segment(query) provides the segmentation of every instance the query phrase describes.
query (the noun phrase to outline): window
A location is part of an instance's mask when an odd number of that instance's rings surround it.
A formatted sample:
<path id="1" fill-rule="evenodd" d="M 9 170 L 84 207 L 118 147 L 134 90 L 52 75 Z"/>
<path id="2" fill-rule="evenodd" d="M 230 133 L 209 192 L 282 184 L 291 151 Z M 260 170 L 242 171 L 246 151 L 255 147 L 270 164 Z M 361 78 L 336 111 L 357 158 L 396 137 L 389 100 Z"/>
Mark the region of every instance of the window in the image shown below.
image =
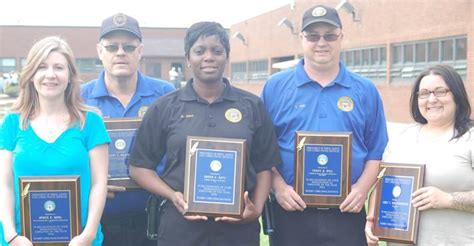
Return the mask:
<path id="1" fill-rule="evenodd" d="M 365 66 L 370 64 L 370 60 L 369 55 L 370 50 L 369 49 L 366 49 L 362 50 L 362 63 L 361 65 Z"/>
<path id="2" fill-rule="evenodd" d="M 347 51 L 349 52 L 342 52 L 346 54 L 346 59 L 345 57 L 346 61 L 345 62 L 346 66 L 353 66 L 353 52 L 351 51 Z"/>
<path id="3" fill-rule="evenodd" d="M 269 76 L 268 67 L 268 61 L 266 60 L 258 60 L 254 61 L 250 61 L 248 65 L 249 75 L 249 80 L 265 80 Z"/>
<path id="4" fill-rule="evenodd" d="M 4 73 L 13 72 L 11 71 L 16 71 L 16 59 L 14 58 L 0 58 L 0 72 Z"/>
<path id="5" fill-rule="evenodd" d="M 103 68 L 101 61 L 99 59 L 91 58 L 80 58 L 75 60 L 80 72 L 91 73 L 96 73 L 100 72 Z"/>
<path id="6" fill-rule="evenodd" d="M 361 65 L 361 50 L 354 50 L 354 65 L 356 66 Z"/>
<path id="7" fill-rule="evenodd" d="M 414 54 L 413 49 L 414 45 L 412 44 L 407 44 L 403 46 L 403 63 L 413 63 L 414 61 Z"/>
<path id="8" fill-rule="evenodd" d="M 379 55 L 379 49 L 377 48 L 373 48 L 371 49 L 370 50 L 370 64 L 373 65 L 378 64 L 380 62 Z"/>
<path id="9" fill-rule="evenodd" d="M 428 42 L 428 61 L 431 62 L 435 62 L 439 61 L 439 42 Z"/>
<path id="10" fill-rule="evenodd" d="M 147 75 L 148 75 L 155 78 L 162 78 L 161 63 L 157 63 L 151 62 L 146 64 L 147 68 Z"/>
<path id="11" fill-rule="evenodd" d="M 394 45 L 392 49 L 392 64 L 398 64 L 402 63 L 402 46 L 400 45 L 396 46 Z"/>
<path id="12" fill-rule="evenodd" d="M 385 79 L 386 75 L 386 66 L 384 65 L 386 62 L 386 51 L 385 47 L 380 46 L 378 47 L 362 48 L 358 48 L 349 50 L 345 50 L 341 52 L 341 59 L 349 70 L 351 70 L 366 77 L 374 79 Z"/>
<path id="13" fill-rule="evenodd" d="M 386 47 L 381 47 L 380 50 L 380 64 L 382 65 L 386 64 Z"/>
<path id="14" fill-rule="evenodd" d="M 415 45 L 415 62 L 418 63 L 422 63 L 426 62 L 426 43 L 419 43 Z"/>
<path id="15" fill-rule="evenodd" d="M 455 60 L 466 60 L 467 54 L 467 39 L 465 38 L 459 38 L 455 40 Z"/>
<path id="16" fill-rule="evenodd" d="M 238 63 L 232 63 L 231 66 L 231 80 L 234 81 L 238 81 L 247 80 L 247 69 L 246 65 L 248 65 L 244 62 L 240 62 Z"/>
<path id="17" fill-rule="evenodd" d="M 175 67 L 176 71 L 180 70 L 183 71 L 183 63 L 179 62 L 172 62 L 171 65 L 171 67 Z"/>
<path id="18" fill-rule="evenodd" d="M 347 57 L 347 52 L 341 52 L 340 55 L 340 60 L 343 61 L 347 61 L 346 55 Z M 347 63 L 345 63 L 346 65 L 347 67 Z"/>
<path id="19" fill-rule="evenodd" d="M 444 40 L 446 41 L 441 41 L 441 60 L 444 61 L 449 61 L 453 60 L 454 56 L 453 49 L 454 51 L 453 41 L 455 40 Z"/>
<path id="20" fill-rule="evenodd" d="M 393 53 L 392 56 L 391 75 L 393 81 L 401 78 L 406 78 L 410 81 L 420 73 L 425 68 L 431 64 L 443 63 L 452 66 L 462 75 L 466 74 L 467 65 L 466 61 L 467 53 L 467 39 L 464 35 L 460 37 L 451 37 L 432 40 L 428 40 L 418 41 L 400 44 L 393 44 L 392 49 Z"/>

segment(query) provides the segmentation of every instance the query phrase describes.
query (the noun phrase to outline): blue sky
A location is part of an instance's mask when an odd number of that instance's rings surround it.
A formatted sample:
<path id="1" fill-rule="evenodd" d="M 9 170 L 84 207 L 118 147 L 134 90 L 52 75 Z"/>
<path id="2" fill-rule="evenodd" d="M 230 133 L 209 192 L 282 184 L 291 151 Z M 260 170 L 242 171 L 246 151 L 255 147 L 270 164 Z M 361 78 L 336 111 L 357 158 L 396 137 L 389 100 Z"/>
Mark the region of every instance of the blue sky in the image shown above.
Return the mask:
<path id="1" fill-rule="evenodd" d="M 137 18 L 143 27 L 188 27 L 195 22 L 206 20 L 219 22 L 226 27 L 244 20 L 284 6 L 288 6 L 293 0 L 165 0 L 114 0 L 110 1 L 92 0 L 7 0 L 1 2 L 0 25 L 39 25 L 54 26 L 58 25 L 65 26 L 99 26 L 103 19 L 118 12 L 122 12 Z"/>

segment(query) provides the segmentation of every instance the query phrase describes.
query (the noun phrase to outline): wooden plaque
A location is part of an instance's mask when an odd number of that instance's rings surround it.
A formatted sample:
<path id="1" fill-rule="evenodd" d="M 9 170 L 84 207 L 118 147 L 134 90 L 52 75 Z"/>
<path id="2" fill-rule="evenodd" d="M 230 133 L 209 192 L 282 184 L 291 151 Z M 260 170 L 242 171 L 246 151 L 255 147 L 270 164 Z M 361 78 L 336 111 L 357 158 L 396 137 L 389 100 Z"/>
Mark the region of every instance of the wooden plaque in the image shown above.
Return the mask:
<path id="1" fill-rule="evenodd" d="M 20 194 L 20 203 L 21 223 L 23 236 L 27 237 L 36 246 L 67 246 L 71 239 L 81 233 L 81 211 L 80 188 L 80 180 L 79 176 L 57 176 L 47 177 L 43 176 L 41 177 L 19 177 Z"/>
<path id="2" fill-rule="evenodd" d="M 246 159 L 246 140 L 238 139 L 201 137 L 187 136 L 184 197 L 189 207 L 184 215 L 196 215 L 241 217 L 242 215 L 244 206 L 243 201 L 244 186 Z"/>
<path id="3" fill-rule="evenodd" d="M 122 186 L 128 188 L 140 188 L 130 177 L 128 171 L 128 159 L 134 143 L 135 141 L 137 131 L 141 123 L 141 118 L 109 118 L 104 120 L 108 133 L 111 139 L 111 142 L 109 146 L 109 164 L 108 183 L 109 185 Z"/>
<path id="4" fill-rule="evenodd" d="M 302 198 L 308 206 L 319 207 L 336 207 L 340 205 L 350 192 L 351 186 L 351 168 L 352 138 L 352 133 L 348 132 L 311 132 L 297 131 L 295 138 L 295 166 L 294 189 Z"/>
<path id="5" fill-rule="evenodd" d="M 418 229 L 419 211 L 412 206 L 412 199 L 411 194 L 415 191 L 423 186 L 425 165 L 407 164 L 382 163 L 380 168 L 383 175 L 376 187 L 375 194 L 376 198 L 374 222 L 374 234 L 384 241 L 412 244 L 416 244 Z"/>

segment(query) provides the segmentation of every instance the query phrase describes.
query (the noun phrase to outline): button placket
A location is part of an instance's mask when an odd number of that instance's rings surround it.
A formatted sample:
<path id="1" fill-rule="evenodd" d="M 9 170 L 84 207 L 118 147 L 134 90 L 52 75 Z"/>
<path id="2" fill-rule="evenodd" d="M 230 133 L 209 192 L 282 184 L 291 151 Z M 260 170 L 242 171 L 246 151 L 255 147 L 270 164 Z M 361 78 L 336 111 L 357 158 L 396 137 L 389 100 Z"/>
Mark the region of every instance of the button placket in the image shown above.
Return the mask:
<path id="1" fill-rule="evenodd" d="M 212 110 L 212 104 L 209 104 L 207 107 L 207 113 L 206 111 L 207 119 L 207 127 L 212 127 L 212 128 L 216 127 L 216 124 Z"/>

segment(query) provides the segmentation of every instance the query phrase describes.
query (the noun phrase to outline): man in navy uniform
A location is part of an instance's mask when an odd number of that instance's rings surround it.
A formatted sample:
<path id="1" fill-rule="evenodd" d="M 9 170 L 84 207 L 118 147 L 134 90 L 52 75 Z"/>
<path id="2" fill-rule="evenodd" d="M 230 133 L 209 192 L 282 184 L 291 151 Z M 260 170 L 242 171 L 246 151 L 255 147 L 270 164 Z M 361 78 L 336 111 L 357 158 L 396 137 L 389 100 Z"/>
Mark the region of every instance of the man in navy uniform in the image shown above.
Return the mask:
<path id="1" fill-rule="evenodd" d="M 275 230 L 273 241 L 276 245 L 351 245 L 357 246 L 366 245 L 364 229 L 366 217 L 364 207 L 367 194 L 376 180 L 380 161 L 388 139 L 384 114 L 381 98 L 375 86 L 371 81 L 348 70 L 340 61 L 340 54 L 343 35 L 342 24 L 336 9 L 320 5 L 309 9 L 304 13 L 300 35 L 304 57 L 295 68 L 283 71 L 274 75 L 267 81 L 262 94 L 262 98 L 272 118 L 278 138 L 278 142 L 283 163 L 280 167 L 272 169 L 272 188 L 278 203 L 275 209 Z M 295 131 L 344 132 L 352 132 L 352 190 L 338 208 L 307 208 L 305 203 L 292 187 L 294 180 L 294 143 Z"/>
<path id="2" fill-rule="evenodd" d="M 97 45 L 97 53 L 104 67 L 98 78 L 82 85 L 81 94 L 86 104 L 99 108 L 105 118 L 130 117 L 143 117 L 149 105 L 162 95 L 174 90 L 173 86 L 167 82 L 146 76 L 138 71 L 139 64 L 143 53 L 142 34 L 137 20 L 124 14 L 120 13 L 103 20 L 100 32 L 100 39 Z M 149 193 L 143 190 L 128 190 L 124 187 L 109 185 L 107 202 L 101 222 L 105 239 L 103 245 L 156 245 L 154 241 L 146 240 L 146 215 L 145 211 L 146 201 Z"/>

